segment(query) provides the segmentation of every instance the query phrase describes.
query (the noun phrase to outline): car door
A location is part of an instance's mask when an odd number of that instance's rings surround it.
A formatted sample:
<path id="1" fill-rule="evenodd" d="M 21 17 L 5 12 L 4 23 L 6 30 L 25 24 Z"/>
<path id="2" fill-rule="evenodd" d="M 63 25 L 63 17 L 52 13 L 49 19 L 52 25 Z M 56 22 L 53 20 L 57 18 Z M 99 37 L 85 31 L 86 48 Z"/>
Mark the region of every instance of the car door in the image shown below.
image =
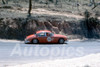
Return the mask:
<path id="1" fill-rule="evenodd" d="M 47 40 L 46 33 L 44 32 L 37 34 L 37 38 L 39 41 L 39 43 L 47 43 Z"/>
<path id="2" fill-rule="evenodd" d="M 52 39 L 51 43 L 58 43 L 58 37 L 55 37 L 53 33 L 50 33 L 51 39 Z"/>
<path id="3" fill-rule="evenodd" d="M 54 38 L 53 33 L 46 33 L 47 41 L 47 43 L 55 43 L 56 41 L 55 40 L 55 36 Z"/>

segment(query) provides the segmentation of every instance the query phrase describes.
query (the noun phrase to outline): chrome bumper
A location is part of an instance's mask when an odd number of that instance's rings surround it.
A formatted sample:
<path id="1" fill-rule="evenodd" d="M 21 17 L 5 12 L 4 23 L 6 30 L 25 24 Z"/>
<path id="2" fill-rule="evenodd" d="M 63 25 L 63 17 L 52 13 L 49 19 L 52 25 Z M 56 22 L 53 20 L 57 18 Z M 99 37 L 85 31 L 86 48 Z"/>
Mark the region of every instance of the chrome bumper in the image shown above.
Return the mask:
<path id="1" fill-rule="evenodd" d="M 26 44 L 30 43 L 30 41 L 26 40 L 23 42 Z"/>
<path id="2" fill-rule="evenodd" d="M 63 43 L 67 44 L 68 42 L 68 40 L 67 40 Z"/>

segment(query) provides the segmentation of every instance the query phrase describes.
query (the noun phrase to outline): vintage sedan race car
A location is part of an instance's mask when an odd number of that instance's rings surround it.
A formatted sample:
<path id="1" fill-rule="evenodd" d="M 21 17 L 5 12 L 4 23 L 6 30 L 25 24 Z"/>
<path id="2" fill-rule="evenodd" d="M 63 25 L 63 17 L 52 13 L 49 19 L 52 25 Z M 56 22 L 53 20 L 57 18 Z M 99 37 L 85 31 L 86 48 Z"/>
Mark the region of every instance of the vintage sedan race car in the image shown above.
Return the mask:
<path id="1" fill-rule="evenodd" d="M 58 34 L 54 34 L 50 31 L 46 30 L 40 30 L 42 31 L 37 31 L 36 34 L 34 34 L 30 35 L 25 38 L 25 42 L 26 44 L 31 43 L 37 44 L 38 43 L 58 43 L 62 44 L 66 42 L 64 41 L 67 41 L 67 37 L 63 35 Z"/>

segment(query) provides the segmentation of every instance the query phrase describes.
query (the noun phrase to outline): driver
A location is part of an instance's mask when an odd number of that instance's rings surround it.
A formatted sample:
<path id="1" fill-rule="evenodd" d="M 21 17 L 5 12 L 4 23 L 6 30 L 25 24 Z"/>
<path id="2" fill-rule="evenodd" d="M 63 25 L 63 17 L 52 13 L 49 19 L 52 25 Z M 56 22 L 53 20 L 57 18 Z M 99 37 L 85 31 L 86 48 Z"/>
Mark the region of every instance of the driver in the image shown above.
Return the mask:
<path id="1" fill-rule="evenodd" d="M 48 33 L 46 33 L 46 36 L 50 36 L 50 34 Z"/>

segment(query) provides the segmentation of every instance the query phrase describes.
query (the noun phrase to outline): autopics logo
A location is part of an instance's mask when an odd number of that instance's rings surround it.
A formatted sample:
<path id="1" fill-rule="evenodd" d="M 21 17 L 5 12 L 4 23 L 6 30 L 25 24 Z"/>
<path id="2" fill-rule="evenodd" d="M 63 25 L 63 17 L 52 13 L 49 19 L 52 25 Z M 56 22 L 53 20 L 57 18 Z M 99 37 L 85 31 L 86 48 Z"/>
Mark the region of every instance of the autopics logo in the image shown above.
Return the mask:
<path id="1" fill-rule="evenodd" d="M 10 55 L 11 56 L 22 56 L 27 57 L 25 56 L 30 56 L 35 57 L 33 56 L 38 57 L 47 57 L 51 58 L 56 57 L 68 57 L 79 56 L 83 56 L 84 54 L 84 48 L 82 47 L 71 47 L 67 45 L 46 45 L 42 46 L 44 45 L 38 45 L 32 46 L 28 47 L 30 46 L 23 47 L 19 44 L 16 44 L 16 45 L 13 49 Z"/>

